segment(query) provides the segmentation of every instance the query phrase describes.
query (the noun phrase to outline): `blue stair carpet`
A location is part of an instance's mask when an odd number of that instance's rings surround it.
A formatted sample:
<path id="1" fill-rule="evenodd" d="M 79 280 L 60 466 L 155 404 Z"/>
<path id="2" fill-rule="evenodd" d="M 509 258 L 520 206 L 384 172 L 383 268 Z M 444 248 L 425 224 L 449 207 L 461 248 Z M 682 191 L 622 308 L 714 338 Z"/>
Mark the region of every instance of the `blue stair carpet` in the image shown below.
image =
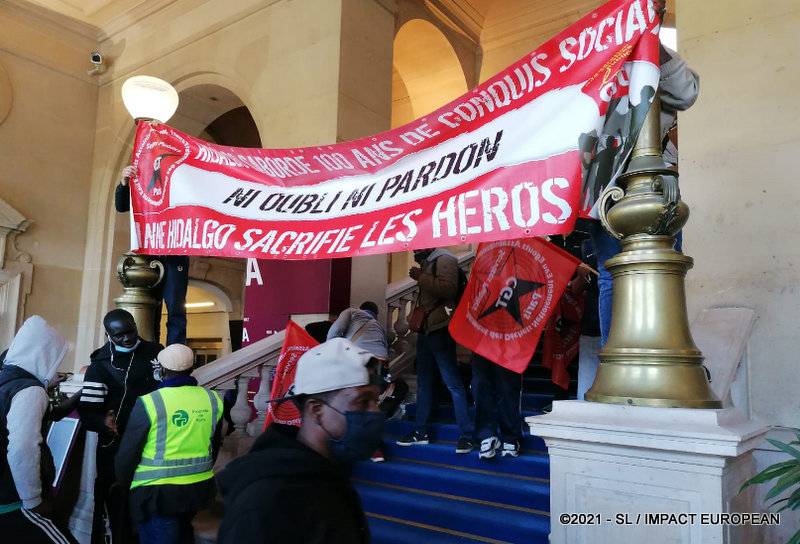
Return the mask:
<path id="1" fill-rule="evenodd" d="M 415 405 L 407 406 L 406 419 L 386 421 L 384 446 L 387 463 L 359 462 L 354 468 L 352 479 L 361 497 L 369 521 L 373 544 L 447 544 L 452 543 L 547 544 L 550 530 L 549 505 L 549 461 L 543 439 L 525 434 L 520 457 L 516 458 L 496 456 L 493 460 L 479 460 L 477 449 L 469 454 L 455 454 L 455 446 L 459 433 L 455 424 L 452 405 L 442 403 L 432 415 L 438 423 L 431 424 L 431 441 L 430 445 L 399 446 L 394 442 L 414 429 Z M 554 401 L 549 378 L 539 373 L 523 378 L 523 416 L 539 414 L 542 408 Z M 474 408 L 470 408 L 470 415 L 474 420 Z"/>

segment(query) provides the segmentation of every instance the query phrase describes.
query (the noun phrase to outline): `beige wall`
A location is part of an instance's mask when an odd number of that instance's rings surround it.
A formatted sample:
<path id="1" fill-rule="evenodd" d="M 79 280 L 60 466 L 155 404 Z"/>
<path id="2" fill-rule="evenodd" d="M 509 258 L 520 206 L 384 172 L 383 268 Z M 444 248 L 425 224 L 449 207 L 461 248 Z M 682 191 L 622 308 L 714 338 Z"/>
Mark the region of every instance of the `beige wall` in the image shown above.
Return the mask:
<path id="1" fill-rule="evenodd" d="M 25 306 L 25 318 L 37 313 L 45 318 L 74 346 L 76 339 L 88 204 L 86 197 L 90 184 L 97 91 L 97 81 L 86 75 L 90 53 L 96 46 L 93 30 L 57 17 L 32 17 L 28 13 L 4 2 L 0 6 L 0 62 L 11 83 L 12 103 L 8 116 L 0 124 L 0 196 L 33 223 L 17 239 L 17 247 L 30 255 L 33 268 L 32 289 Z"/>
<path id="2" fill-rule="evenodd" d="M 111 208 L 112 190 L 122 167 L 129 160 L 133 129 L 130 119 L 121 102 L 119 90 L 124 79 L 135 74 L 150 74 L 174 83 L 179 92 L 197 85 L 212 84 L 224 87 L 236 95 L 249 110 L 257 124 L 263 147 L 290 147 L 311 145 L 366 135 L 388 127 L 391 73 L 390 63 L 381 72 L 381 63 L 387 57 L 380 49 L 365 53 L 360 46 L 365 37 L 392 30 L 379 18 L 392 16 L 375 0 L 305 0 L 301 2 L 232 0 L 227 2 L 176 2 L 102 41 L 101 50 L 110 61 L 109 71 L 102 77 L 96 131 L 97 136 L 90 197 L 92 205 L 82 288 L 82 306 L 77 351 L 87 352 L 102 340 L 97 329 L 103 314 L 110 306 L 116 287 L 112 278 L 116 259 L 127 247 L 123 236 L 109 241 L 107 232 L 120 222 Z M 359 29 L 347 28 L 352 43 L 344 42 L 341 47 L 341 9 L 357 10 L 365 26 Z M 386 105 L 384 113 L 373 103 L 381 98 L 374 85 L 359 85 L 374 80 L 373 70 L 386 80 Z M 347 81 L 339 78 L 342 65 L 348 66 Z M 362 67 L 361 80 L 354 77 L 357 65 Z"/>
<path id="3" fill-rule="evenodd" d="M 690 206 L 692 215 L 685 230 L 684 250 L 695 259 L 695 265 L 687 280 L 690 317 L 706 306 L 744 305 L 756 309 L 757 319 L 750 342 L 751 407 L 755 416 L 771 424 L 798 426 L 797 392 L 800 387 L 800 375 L 797 371 L 800 345 L 796 316 L 800 305 L 800 226 L 796 215 L 800 205 L 797 176 L 797 158 L 800 154 L 800 110 L 797 103 L 800 84 L 800 54 L 797 47 L 797 30 L 800 26 L 800 4 L 786 0 L 735 3 L 712 0 L 701 2 L 679 0 L 676 13 L 680 54 L 701 74 L 701 94 L 695 106 L 680 117 L 680 179 L 684 199 Z"/>

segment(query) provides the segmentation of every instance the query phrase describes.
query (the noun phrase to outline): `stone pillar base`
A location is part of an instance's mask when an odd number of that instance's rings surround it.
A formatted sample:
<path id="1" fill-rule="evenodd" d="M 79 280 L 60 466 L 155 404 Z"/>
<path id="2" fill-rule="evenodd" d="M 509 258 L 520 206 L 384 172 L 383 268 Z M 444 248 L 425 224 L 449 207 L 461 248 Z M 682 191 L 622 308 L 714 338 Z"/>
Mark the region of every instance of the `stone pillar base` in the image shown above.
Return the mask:
<path id="1" fill-rule="evenodd" d="M 618 544 L 624 542 L 699 544 L 748 544 L 761 541 L 761 526 L 721 524 L 718 514 L 760 512 L 761 506 L 755 503 L 752 488 L 738 495 L 741 484 L 756 472 L 751 452 L 762 440 L 768 430 L 766 426 L 747 420 L 735 409 L 708 410 L 628 406 L 578 401 L 556 401 L 550 414 L 525 418 L 533 435 L 541 436 L 548 446 L 551 471 L 551 544 Z M 675 518 L 652 514 L 676 514 Z"/>

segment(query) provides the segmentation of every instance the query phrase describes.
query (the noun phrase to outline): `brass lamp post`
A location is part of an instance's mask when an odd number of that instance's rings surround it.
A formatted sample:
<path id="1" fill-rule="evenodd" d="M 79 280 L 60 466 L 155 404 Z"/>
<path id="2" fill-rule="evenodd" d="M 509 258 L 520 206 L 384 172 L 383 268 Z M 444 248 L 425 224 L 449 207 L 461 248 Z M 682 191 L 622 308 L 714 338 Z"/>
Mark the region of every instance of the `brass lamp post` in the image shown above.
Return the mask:
<path id="1" fill-rule="evenodd" d="M 127 253 L 120 259 L 117 269 L 117 276 L 124 289 L 122 295 L 114 299 L 115 307 L 127 310 L 134 318 L 140 335 L 144 340 L 151 341 L 155 340 L 154 313 L 158 302 L 151 295 L 151 291 L 163 278 L 164 268 L 161 262 L 148 256 Z"/>
<path id="2" fill-rule="evenodd" d="M 151 342 L 155 337 L 154 319 L 156 311 L 160 311 L 159 302 L 151 296 L 152 289 L 162 280 L 164 272 L 163 264 L 155 258 L 149 256 L 126 253 L 118 263 L 117 276 L 124 289 L 123 295 L 114 299 L 116 307 L 129 311 L 133 316 L 141 337 Z M 154 77 L 141 75 L 129 78 L 123 83 L 121 92 L 124 105 L 138 126 L 139 121 L 156 121 L 164 123 L 176 112 L 179 100 L 177 92 L 168 82 Z"/>
<path id="3" fill-rule="evenodd" d="M 623 251 L 604 263 L 614 280 L 612 319 L 608 340 L 599 355 L 601 361 L 594 384 L 585 395 L 586 401 L 646 406 L 701 408 L 722 408 L 711 390 L 702 364 L 703 356 L 692 339 L 687 316 L 684 280 L 687 272 L 693 266 L 693 259 L 674 250 L 674 236 L 687 222 L 690 210 L 680 199 L 676 173 L 666 168 L 662 159 L 659 123 L 660 101 L 658 93 L 649 110 L 634 149 L 628 170 L 601 197 L 600 218 L 607 231 L 620 240 Z"/>

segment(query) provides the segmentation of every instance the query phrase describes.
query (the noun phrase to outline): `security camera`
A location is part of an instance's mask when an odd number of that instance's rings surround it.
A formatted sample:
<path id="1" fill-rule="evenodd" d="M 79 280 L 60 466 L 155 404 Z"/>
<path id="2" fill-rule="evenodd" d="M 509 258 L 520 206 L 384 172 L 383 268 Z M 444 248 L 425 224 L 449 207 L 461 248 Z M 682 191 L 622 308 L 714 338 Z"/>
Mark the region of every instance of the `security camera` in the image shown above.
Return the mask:
<path id="1" fill-rule="evenodd" d="M 91 76 L 102 74 L 106 72 L 107 68 L 102 55 L 98 52 L 92 52 L 90 55 L 90 60 L 94 67 L 87 71 L 88 75 Z"/>

